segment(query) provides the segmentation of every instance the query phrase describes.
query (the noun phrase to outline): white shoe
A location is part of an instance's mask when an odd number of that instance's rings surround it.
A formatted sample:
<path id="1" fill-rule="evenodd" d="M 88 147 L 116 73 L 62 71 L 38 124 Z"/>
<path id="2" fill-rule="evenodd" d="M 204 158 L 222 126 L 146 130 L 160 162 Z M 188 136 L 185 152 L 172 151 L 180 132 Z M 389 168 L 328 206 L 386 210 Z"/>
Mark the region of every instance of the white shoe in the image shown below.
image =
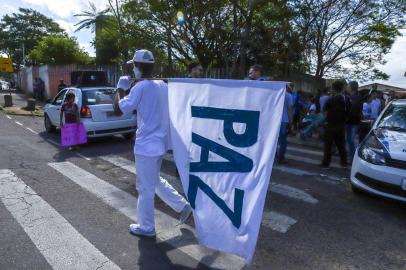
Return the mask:
<path id="1" fill-rule="evenodd" d="M 192 213 L 192 208 L 189 203 L 183 208 L 183 209 L 180 213 L 180 219 L 179 217 L 180 224 L 183 224 L 188 220 Z"/>
<path id="2" fill-rule="evenodd" d="M 146 231 L 142 229 L 141 229 L 139 224 L 130 224 L 129 229 L 130 233 L 134 235 L 139 236 L 154 237 L 156 234 L 155 230 L 150 231 Z"/>

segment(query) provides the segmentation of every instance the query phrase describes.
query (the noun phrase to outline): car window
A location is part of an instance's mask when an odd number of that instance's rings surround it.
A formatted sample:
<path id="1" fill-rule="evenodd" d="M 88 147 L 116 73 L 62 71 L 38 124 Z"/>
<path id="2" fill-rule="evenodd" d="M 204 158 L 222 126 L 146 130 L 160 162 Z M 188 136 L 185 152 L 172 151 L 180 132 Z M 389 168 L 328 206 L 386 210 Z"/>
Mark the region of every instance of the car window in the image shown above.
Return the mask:
<path id="1" fill-rule="evenodd" d="M 60 92 L 58 94 L 55 98 L 53 102 L 54 105 L 61 105 L 63 102 L 64 97 L 66 92 L 67 92 L 67 89 L 66 89 L 64 90 L 63 90 Z"/>
<path id="2" fill-rule="evenodd" d="M 383 128 L 406 132 L 406 104 L 392 104 L 384 113 L 377 127 L 379 128 Z"/>
<path id="3" fill-rule="evenodd" d="M 83 105 L 90 105 L 109 104 L 113 104 L 114 99 L 116 91 L 116 89 L 112 88 L 109 88 L 105 89 L 94 89 L 84 90 L 82 91 Z"/>

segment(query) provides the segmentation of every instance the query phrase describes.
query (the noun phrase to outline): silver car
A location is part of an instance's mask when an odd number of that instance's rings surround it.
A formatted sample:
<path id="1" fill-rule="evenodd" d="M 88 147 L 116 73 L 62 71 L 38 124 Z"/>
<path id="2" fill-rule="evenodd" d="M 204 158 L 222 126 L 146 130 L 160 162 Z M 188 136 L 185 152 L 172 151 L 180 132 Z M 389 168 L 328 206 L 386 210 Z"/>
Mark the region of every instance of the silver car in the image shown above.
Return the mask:
<path id="1" fill-rule="evenodd" d="M 66 94 L 70 92 L 75 93 L 75 102 L 80 109 L 80 120 L 84 125 L 88 137 L 98 137 L 122 134 L 127 138 L 131 138 L 136 130 L 136 112 L 130 113 L 126 113 L 121 116 L 115 116 L 113 113 L 113 108 L 112 104 L 116 93 L 116 89 L 111 87 L 87 87 L 79 88 L 72 87 L 61 90 L 53 100 L 49 100 L 44 109 L 44 123 L 46 131 L 50 133 L 53 132 L 60 127 L 60 112 L 62 104 L 64 103 Z"/>

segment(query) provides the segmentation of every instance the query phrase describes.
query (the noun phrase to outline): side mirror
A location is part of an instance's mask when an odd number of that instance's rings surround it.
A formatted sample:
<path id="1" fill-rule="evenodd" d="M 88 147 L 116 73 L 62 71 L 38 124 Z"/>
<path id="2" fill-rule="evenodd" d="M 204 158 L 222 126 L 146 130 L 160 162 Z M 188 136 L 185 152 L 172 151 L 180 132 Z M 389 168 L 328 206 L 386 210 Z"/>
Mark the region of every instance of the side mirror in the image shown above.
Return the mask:
<path id="1" fill-rule="evenodd" d="M 47 98 L 46 103 L 52 103 L 52 99 L 48 99 Z"/>

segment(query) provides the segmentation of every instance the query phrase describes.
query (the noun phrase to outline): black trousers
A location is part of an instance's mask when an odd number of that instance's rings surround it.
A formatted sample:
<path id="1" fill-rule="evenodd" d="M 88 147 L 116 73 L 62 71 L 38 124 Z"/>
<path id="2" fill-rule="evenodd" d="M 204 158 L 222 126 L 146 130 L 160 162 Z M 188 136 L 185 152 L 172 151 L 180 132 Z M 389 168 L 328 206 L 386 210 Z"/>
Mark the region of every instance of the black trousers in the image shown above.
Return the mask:
<path id="1" fill-rule="evenodd" d="M 345 145 L 345 125 L 335 125 L 327 124 L 326 129 L 325 127 L 324 142 L 324 152 L 323 165 L 325 166 L 329 166 L 331 161 L 332 151 L 332 147 L 333 143 L 335 144 L 338 150 L 340 158 L 341 164 L 342 165 L 347 165 L 347 155 Z"/>

